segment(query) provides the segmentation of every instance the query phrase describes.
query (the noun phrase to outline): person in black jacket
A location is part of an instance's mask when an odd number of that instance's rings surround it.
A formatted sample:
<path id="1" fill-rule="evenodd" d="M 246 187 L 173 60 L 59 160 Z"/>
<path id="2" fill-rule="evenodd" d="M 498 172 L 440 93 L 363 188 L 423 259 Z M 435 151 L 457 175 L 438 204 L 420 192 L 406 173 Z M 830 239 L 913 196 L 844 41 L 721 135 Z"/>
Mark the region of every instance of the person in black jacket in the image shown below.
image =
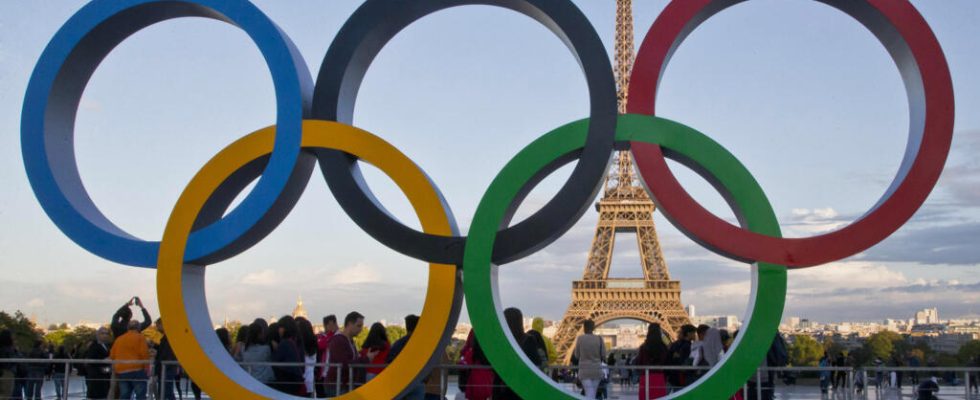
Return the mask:
<path id="1" fill-rule="evenodd" d="M 19 358 L 19 354 L 14 346 L 13 336 L 11 330 L 0 331 L 0 398 L 6 398 L 11 396 L 13 392 L 15 375 L 17 368 L 17 364 L 3 362 L 2 359 L 10 359 Z"/>
<path id="2" fill-rule="evenodd" d="M 299 333 L 294 319 L 290 316 L 284 316 L 278 320 L 278 328 L 280 336 L 280 342 L 272 356 L 272 361 L 278 363 L 291 363 L 287 366 L 273 366 L 273 371 L 275 375 L 275 383 L 271 386 L 284 393 L 302 396 L 305 392 L 304 378 L 303 355 L 297 341 Z"/>
<path id="3" fill-rule="evenodd" d="M 161 319 L 159 317 L 154 324 L 156 328 L 163 336 L 157 348 L 156 355 L 154 361 L 154 367 L 163 392 L 164 400 L 174 400 L 175 396 L 174 387 L 179 375 L 180 367 L 175 363 L 177 359 L 166 335 Z"/>
<path id="4" fill-rule="evenodd" d="M 681 327 L 677 340 L 669 346 L 667 364 L 674 366 L 687 366 L 691 365 L 691 356 L 693 341 L 696 337 L 697 329 L 694 325 L 686 324 Z M 697 373 L 694 371 L 679 371 L 675 370 L 668 372 L 667 376 L 669 385 L 675 389 L 684 387 L 696 380 Z"/>
<path id="5" fill-rule="evenodd" d="M 511 307 L 504 310 L 504 316 L 513 337 L 519 345 L 521 350 L 533 365 L 541 365 L 542 361 L 540 352 L 536 341 L 525 333 L 523 327 L 523 314 L 519 309 Z M 496 376 L 493 399 L 498 400 L 519 400 L 522 399 L 497 376 Z"/>
<path id="6" fill-rule="evenodd" d="M 107 363 L 91 363 L 86 366 L 86 376 L 87 398 L 92 399 L 106 399 L 108 394 L 111 376 L 111 365 Z M 100 327 L 97 331 L 95 340 L 89 346 L 85 358 L 91 360 L 108 360 L 110 351 L 110 330 L 104 327 Z"/>
<path id="7" fill-rule="evenodd" d="M 129 322 L 132 318 L 133 314 L 130 308 L 134 304 L 140 307 L 142 313 L 143 319 L 142 323 L 140 324 L 139 331 L 141 332 L 150 326 L 152 321 L 150 315 L 138 297 L 133 297 L 118 310 L 113 316 L 112 321 L 110 326 L 113 337 L 118 338 L 127 332 Z"/>

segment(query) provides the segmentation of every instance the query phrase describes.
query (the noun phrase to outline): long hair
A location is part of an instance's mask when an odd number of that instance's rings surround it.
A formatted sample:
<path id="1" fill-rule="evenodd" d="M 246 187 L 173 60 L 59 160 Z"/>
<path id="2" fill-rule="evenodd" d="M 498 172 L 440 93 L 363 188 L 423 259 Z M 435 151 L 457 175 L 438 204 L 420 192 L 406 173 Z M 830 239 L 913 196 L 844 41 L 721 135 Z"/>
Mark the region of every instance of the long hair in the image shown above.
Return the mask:
<path id="1" fill-rule="evenodd" d="M 230 334 L 226 328 L 222 327 L 215 330 L 215 331 L 220 341 L 225 348 L 229 350 L 231 349 L 231 345 Z"/>
<path id="2" fill-rule="evenodd" d="M 305 318 L 301 317 L 295 318 L 295 320 L 299 333 L 299 337 L 306 356 L 312 356 L 317 354 L 317 343 L 311 322 Z"/>
<path id="3" fill-rule="evenodd" d="M 296 321 L 290 315 L 285 315 L 278 320 L 278 327 L 284 331 L 281 335 L 281 339 L 294 339 L 298 337 L 298 331 Z"/>
<path id="4" fill-rule="evenodd" d="M 266 331 L 266 343 L 271 344 L 277 344 L 281 341 L 281 337 L 279 333 L 279 322 L 274 322 L 269 325 Z"/>
<path id="5" fill-rule="evenodd" d="M 245 344 L 245 348 L 247 349 L 252 346 L 257 345 L 265 345 L 266 343 L 267 332 L 268 326 L 264 320 L 260 318 L 255 320 L 250 326 L 249 324 L 248 335 Z"/>
<path id="6" fill-rule="evenodd" d="M 236 338 L 235 343 L 246 343 L 249 335 L 250 325 L 241 325 L 239 329 L 236 334 Z"/>
<path id="7" fill-rule="evenodd" d="M 362 349 L 383 348 L 385 345 L 390 343 L 387 334 L 385 327 L 380 322 L 376 322 L 371 325 L 368 335 L 362 345 Z"/>
<path id="8" fill-rule="evenodd" d="M 663 339 L 663 332 L 661 326 L 657 323 L 653 323 L 648 326 L 648 331 L 644 342 L 641 347 L 641 351 L 644 351 L 651 362 L 661 363 L 666 361 L 668 349 Z"/>
<path id="9" fill-rule="evenodd" d="M 504 316 L 510 331 L 515 341 L 520 344 L 524 336 L 523 321 L 523 314 L 519 309 L 512 307 L 504 310 Z"/>

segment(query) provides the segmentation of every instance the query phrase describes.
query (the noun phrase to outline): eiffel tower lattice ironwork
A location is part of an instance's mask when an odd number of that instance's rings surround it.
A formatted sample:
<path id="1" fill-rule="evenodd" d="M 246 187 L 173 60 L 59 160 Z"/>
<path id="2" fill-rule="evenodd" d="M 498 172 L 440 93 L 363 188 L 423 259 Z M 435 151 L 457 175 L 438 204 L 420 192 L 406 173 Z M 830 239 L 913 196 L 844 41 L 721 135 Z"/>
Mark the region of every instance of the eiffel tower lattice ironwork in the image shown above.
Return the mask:
<path id="1" fill-rule="evenodd" d="M 617 319 L 633 319 L 660 324 L 667 333 L 673 335 L 681 325 L 691 322 L 681 303 L 680 281 L 671 280 L 660 246 L 653 219 L 655 205 L 637 181 L 630 152 L 623 151 L 618 154 L 605 182 L 603 196 L 596 205 L 599 217 L 582 280 L 574 281 L 572 287 L 572 300 L 553 339 L 559 361 L 569 362 L 575 339 L 581 332 L 581 322 L 590 318 L 598 325 Z M 630 74 L 634 59 L 632 0 L 617 0 L 617 14 L 615 52 L 615 71 L 617 79 L 619 112 L 625 114 Z M 643 279 L 620 279 L 608 277 L 617 232 L 635 232 L 637 239 L 643 273 Z"/>

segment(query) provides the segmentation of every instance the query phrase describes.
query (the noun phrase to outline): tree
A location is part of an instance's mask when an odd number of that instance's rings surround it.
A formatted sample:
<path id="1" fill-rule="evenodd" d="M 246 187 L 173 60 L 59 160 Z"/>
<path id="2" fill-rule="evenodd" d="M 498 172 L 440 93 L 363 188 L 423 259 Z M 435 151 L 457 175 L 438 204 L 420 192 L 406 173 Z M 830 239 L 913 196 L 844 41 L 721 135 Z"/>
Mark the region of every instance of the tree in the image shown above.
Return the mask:
<path id="1" fill-rule="evenodd" d="M 0 330 L 10 330 L 13 336 L 16 346 L 20 351 L 25 353 L 33 347 L 33 343 L 37 340 L 43 340 L 42 331 L 19 310 L 12 315 L 6 313 L 0 310 Z"/>
<path id="2" fill-rule="evenodd" d="M 390 343 L 393 343 L 399 339 L 407 335 L 407 331 L 404 327 L 391 325 L 386 327 L 386 333 Z"/>
<path id="3" fill-rule="evenodd" d="M 897 343 L 901 343 L 903 340 L 902 336 L 895 332 L 884 330 L 873 334 L 869 337 L 865 344 L 868 354 L 873 358 L 877 358 L 885 361 L 890 360 L 894 352 Z"/>
<path id="4" fill-rule="evenodd" d="M 75 349 L 83 348 L 94 339 L 95 329 L 83 326 L 77 326 L 74 330 L 60 329 L 49 333 L 43 338 L 48 342 L 56 346 L 64 346 L 66 350 L 70 352 Z"/>
<path id="5" fill-rule="evenodd" d="M 230 338 L 233 343 L 237 340 L 238 333 L 243 325 L 242 321 L 234 320 L 226 323 L 225 327 L 229 332 Z"/>
<path id="6" fill-rule="evenodd" d="M 84 326 L 77 326 L 63 340 L 62 345 L 69 351 L 75 350 L 84 351 L 87 347 L 95 338 L 96 329 Z M 80 355 L 85 353 L 76 353 L 76 358 Z"/>
<path id="7" fill-rule="evenodd" d="M 49 343 L 55 346 L 60 346 L 63 344 L 64 340 L 71 332 L 67 330 L 53 330 L 44 335 L 44 340 Z"/>
<path id="8" fill-rule="evenodd" d="M 847 350 L 844 346 L 834 341 L 832 337 L 826 337 L 823 342 L 822 346 L 825 352 L 832 357 L 836 357 L 836 355 L 844 353 Z"/>
<path id="9" fill-rule="evenodd" d="M 796 366 L 817 366 L 819 361 L 823 354 L 824 350 L 823 346 L 810 336 L 804 335 L 794 335 L 793 342 L 789 347 L 789 360 L 791 365 Z"/>
<path id="10" fill-rule="evenodd" d="M 962 345 L 958 352 L 958 358 L 962 365 L 969 366 L 977 366 L 970 363 L 974 362 L 980 355 L 980 340 L 972 340 Z"/>

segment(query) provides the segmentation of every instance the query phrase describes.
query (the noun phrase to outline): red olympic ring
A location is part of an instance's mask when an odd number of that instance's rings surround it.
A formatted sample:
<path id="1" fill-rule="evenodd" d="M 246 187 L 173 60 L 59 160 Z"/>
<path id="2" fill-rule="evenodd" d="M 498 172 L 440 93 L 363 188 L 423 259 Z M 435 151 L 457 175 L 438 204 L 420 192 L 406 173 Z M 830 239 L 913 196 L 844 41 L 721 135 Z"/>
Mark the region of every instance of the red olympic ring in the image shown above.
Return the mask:
<path id="1" fill-rule="evenodd" d="M 910 103 L 910 139 L 903 164 L 892 185 L 875 207 L 862 217 L 840 230 L 805 238 L 780 238 L 754 233 L 727 222 L 702 207 L 683 188 L 669 169 L 660 145 L 633 143 L 632 148 L 640 174 L 662 212 L 685 234 L 715 252 L 740 260 L 766 262 L 794 267 L 814 266 L 851 256 L 869 248 L 894 232 L 910 218 L 926 199 L 939 178 L 951 145 L 954 119 L 954 102 L 952 84 L 948 66 L 940 45 L 925 20 L 908 1 L 886 0 L 820 0 L 849 14 L 870 29 L 886 47 L 902 73 Z M 628 112 L 654 115 L 657 90 L 663 72 L 674 51 L 689 33 L 710 16 L 739 1 L 686 0 L 671 2 L 650 28 L 637 54 L 629 89 Z"/>

